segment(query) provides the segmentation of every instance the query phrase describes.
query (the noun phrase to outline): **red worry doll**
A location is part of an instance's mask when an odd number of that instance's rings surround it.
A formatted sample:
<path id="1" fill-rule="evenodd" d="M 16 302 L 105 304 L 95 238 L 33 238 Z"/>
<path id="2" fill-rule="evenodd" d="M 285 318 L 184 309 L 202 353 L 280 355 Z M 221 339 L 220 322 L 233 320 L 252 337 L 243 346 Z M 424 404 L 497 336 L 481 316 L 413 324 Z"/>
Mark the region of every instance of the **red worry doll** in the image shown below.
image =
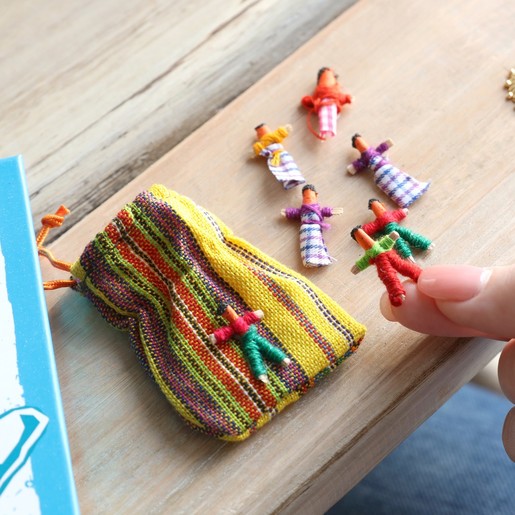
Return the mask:
<path id="1" fill-rule="evenodd" d="M 267 371 L 264 359 L 284 365 L 288 365 L 292 362 L 283 351 L 273 345 L 265 338 L 258 333 L 255 324 L 259 322 L 264 316 L 263 311 L 259 310 L 253 311 L 249 311 L 240 316 L 235 311 L 230 305 L 222 303 L 219 307 L 217 313 L 222 316 L 228 322 L 227 326 L 218 328 L 215 332 L 209 335 L 210 341 L 215 344 L 224 343 L 233 338 L 237 340 L 241 345 L 243 353 L 250 368 L 254 376 L 266 385 L 269 381 Z"/>
<path id="2" fill-rule="evenodd" d="M 428 251 L 433 248 L 433 243 L 428 238 L 409 229 L 398 224 L 408 215 L 408 209 L 404 208 L 388 211 L 382 202 L 377 199 L 370 199 L 368 205 L 369 209 L 371 209 L 375 216 L 375 220 L 364 224 L 361 227 L 368 235 L 374 237 L 389 234 L 394 231 L 399 234 L 399 238 L 396 240 L 394 248 L 402 258 L 415 261 L 412 254 L 412 248 Z"/>
<path id="3" fill-rule="evenodd" d="M 301 101 L 302 106 L 309 110 L 307 117 L 307 122 L 309 130 L 318 138 L 323 141 L 336 136 L 336 121 L 344 105 L 352 103 L 352 96 L 342 93 L 340 85 L 337 80 L 338 77 L 331 68 L 324 67 L 319 70 L 317 80 L 317 85 L 312 96 L 304 96 Z M 319 133 L 315 132 L 311 124 L 311 116 L 314 112 L 318 115 L 319 127 Z"/>
<path id="4" fill-rule="evenodd" d="M 379 240 L 373 240 L 361 227 L 357 227 L 352 230 L 351 235 L 360 246 L 365 250 L 365 254 L 356 262 L 351 270 L 355 275 L 373 264 L 376 266 L 379 277 L 385 285 L 390 301 L 393 306 L 400 306 L 405 298 L 406 292 L 397 274 L 398 273 L 411 279 L 416 283 L 422 270 L 419 266 L 410 261 L 402 259 L 393 247 L 399 236 L 395 231 L 383 237 Z"/>

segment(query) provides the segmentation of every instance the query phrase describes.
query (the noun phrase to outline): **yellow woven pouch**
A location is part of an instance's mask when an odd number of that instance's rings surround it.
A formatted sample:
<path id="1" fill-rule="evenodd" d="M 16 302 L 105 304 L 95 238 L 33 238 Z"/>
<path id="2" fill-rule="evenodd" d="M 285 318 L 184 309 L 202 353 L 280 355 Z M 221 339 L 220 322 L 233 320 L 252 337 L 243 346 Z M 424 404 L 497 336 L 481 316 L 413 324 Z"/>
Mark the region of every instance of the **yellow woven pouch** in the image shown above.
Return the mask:
<path id="1" fill-rule="evenodd" d="M 284 266 L 233 234 L 221 221 L 189 199 L 159 185 L 155 185 L 121 210 L 112 222 L 89 243 L 80 258 L 70 269 L 76 283 L 73 287 L 91 300 L 105 319 L 115 327 L 127 331 L 139 358 L 176 410 L 190 425 L 203 432 L 228 440 L 242 440 L 303 393 L 356 349 L 366 329 L 346 313 L 340 306 L 304 277 Z M 253 375 L 238 339 L 216 344 L 208 336 L 226 323 L 217 313 L 217 304 L 227 302 L 239 313 L 262 310 L 265 316 L 256 326 L 258 334 L 284 353 L 292 361 L 287 366 L 266 362 L 269 381 L 266 385 Z"/>

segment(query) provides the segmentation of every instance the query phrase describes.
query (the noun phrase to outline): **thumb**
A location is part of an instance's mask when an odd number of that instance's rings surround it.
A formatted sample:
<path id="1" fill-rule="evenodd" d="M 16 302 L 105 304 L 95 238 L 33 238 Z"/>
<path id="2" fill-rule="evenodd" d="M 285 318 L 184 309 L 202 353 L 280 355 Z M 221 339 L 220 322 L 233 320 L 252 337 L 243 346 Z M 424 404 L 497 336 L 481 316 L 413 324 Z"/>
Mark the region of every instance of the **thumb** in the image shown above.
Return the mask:
<path id="1" fill-rule="evenodd" d="M 417 286 L 421 293 L 433 299 L 440 312 L 455 324 L 471 328 L 500 339 L 511 339 L 515 334 L 515 266 L 491 268 L 482 268 L 470 266 L 436 266 L 427 269 L 421 273 Z"/>
<path id="2" fill-rule="evenodd" d="M 381 299 L 381 311 L 387 319 L 399 322 L 407 327 L 420 332 L 442 336 L 485 336 L 495 339 L 511 339 L 515 334 L 515 266 L 492 268 L 482 268 L 470 266 L 448 265 L 425 268 L 421 273 L 416 284 L 410 281 L 405 282 L 406 298 L 400 307 L 392 307 L 386 296 Z"/>

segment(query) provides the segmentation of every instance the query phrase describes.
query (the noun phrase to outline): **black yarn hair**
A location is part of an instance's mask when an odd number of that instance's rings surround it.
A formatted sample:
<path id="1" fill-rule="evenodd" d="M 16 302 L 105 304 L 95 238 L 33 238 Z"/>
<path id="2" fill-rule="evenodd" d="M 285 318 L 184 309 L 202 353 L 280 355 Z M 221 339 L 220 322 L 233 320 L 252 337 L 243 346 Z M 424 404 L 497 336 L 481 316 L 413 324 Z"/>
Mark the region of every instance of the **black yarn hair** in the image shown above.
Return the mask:
<path id="1" fill-rule="evenodd" d="M 310 190 L 316 193 L 317 193 L 315 186 L 312 184 L 305 184 L 307 185 L 303 186 L 302 191 L 303 192 L 306 190 Z"/>
<path id="2" fill-rule="evenodd" d="M 355 148 L 356 148 L 355 140 L 359 137 L 360 137 L 362 136 L 358 133 L 355 133 L 352 137 L 352 147 Z"/>
<path id="3" fill-rule="evenodd" d="M 224 302 L 219 302 L 217 308 L 216 314 L 220 316 L 225 312 L 228 306 L 228 304 Z"/>
<path id="4" fill-rule="evenodd" d="M 356 226 L 351 230 L 350 235 L 352 238 L 353 239 L 356 241 L 355 234 L 359 228 L 360 229 L 363 226 L 359 225 L 357 226 Z"/>

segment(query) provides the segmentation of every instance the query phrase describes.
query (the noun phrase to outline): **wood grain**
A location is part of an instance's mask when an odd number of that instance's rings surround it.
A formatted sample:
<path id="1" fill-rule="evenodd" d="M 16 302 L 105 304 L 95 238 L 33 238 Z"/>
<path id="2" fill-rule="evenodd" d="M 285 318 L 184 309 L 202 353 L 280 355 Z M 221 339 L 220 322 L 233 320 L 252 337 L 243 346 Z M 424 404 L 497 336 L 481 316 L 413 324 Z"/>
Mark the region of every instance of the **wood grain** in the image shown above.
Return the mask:
<path id="1" fill-rule="evenodd" d="M 3 1 L 0 22 L 0 103 L 2 110 L 0 129 L 0 155 L 7 156 L 22 153 L 25 159 L 35 221 L 57 204 L 66 201 L 73 210 L 72 223 L 82 218 L 163 155 L 271 69 L 349 6 L 353 0 L 308 0 L 304 2 L 264 0 L 157 1 L 137 0 L 84 3 L 78 0 L 62 2 L 22 0 L 18 2 Z"/>
<path id="2" fill-rule="evenodd" d="M 186 428 L 137 364 L 125 336 L 108 327 L 89 304 L 73 292 L 53 292 L 47 296 L 81 505 L 84 513 L 273 513 L 323 513 L 501 349 L 501 343 L 420 335 L 383 320 L 377 308 L 382 287 L 372 270 L 353 277 L 349 270 L 361 251 L 347 234 L 355 224 L 368 220 L 367 199 L 380 195 L 367 173 L 352 177 L 345 174 L 345 165 L 355 157 L 349 138 L 358 130 L 373 144 L 392 136 L 396 143 L 389 153 L 392 161 L 422 180 L 433 179 L 430 191 L 411 208 L 406 224 L 436 241 L 435 251 L 419 260 L 423 266 L 438 263 L 507 264 L 512 261 L 514 223 L 512 201 L 515 185 L 511 162 L 514 114 L 511 104 L 504 101 L 503 81 L 515 54 L 510 21 L 515 13 L 515 5 L 505 1 L 434 1 L 429 4 L 362 0 L 144 172 L 59 238 L 52 248 L 61 259 L 74 259 L 92 236 L 128 201 L 154 182 L 162 182 L 210 209 L 242 236 L 281 261 L 304 273 L 369 328 L 360 350 L 324 382 L 241 445 L 213 441 Z M 317 185 L 322 204 L 345 207 L 344 215 L 333 219 L 326 243 L 338 262 L 322 270 L 302 270 L 298 250 L 298 226 L 280 218 L 280 208 L 300 204 L 299 190 L 284 192 L 266 170 L 265 162 L 248 159 L 254 125 L 263 120 L 274 126 L 290 122 L 296 130 L 286 145 L 302 167 L 306 178 Z M 305 128 L 305 114 L 297 106 L 301 96 L 311 91 L 318 66 L 329 63 L 339 71 L 345 88 L 357 101 L 342 114 L 337 139 L 321 144 Z M 56 274 L 45 267 L 46 278 Z"/>

